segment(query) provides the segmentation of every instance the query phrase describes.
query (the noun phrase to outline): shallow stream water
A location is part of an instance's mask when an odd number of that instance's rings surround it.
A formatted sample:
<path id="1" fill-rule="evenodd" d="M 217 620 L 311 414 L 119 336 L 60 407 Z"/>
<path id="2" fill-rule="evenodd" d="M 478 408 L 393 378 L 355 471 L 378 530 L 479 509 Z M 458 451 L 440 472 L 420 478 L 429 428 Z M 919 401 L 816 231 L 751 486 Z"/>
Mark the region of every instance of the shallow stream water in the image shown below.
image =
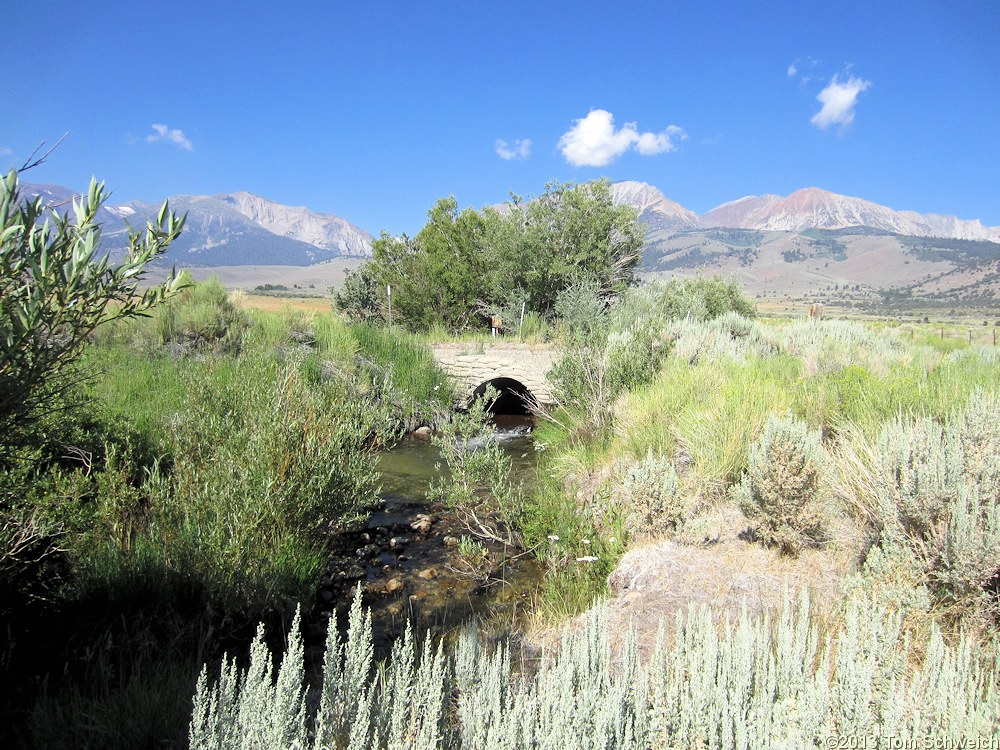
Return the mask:
<path id="1" fill-rule="evenodd" d="M 372 611 L 377 649 L 384 649 L 412 622 L 417 632 L 447 633 L 472 617 L 488 618 L 502 626 L 512 626 L 527 609 L 542 576 L 542 569 L 530 554 L 472 534 L 467 520 L 443 504 L 427 501 L 428 486 L 438 476 L 439 450 L 428 440 L 409 436 L 377 458 L 382 484 L 382 502 L 362 524 L 340 535 L 318 601 L 321 611 L 336 609 L 341 623 L 355 587 L 362 585 L 364 605 Z M 512 460 L 512 481 L 528 487 L 535 475 L 536 455 L 532 438 L 533 421 L 530 417 L 496 416 L 496 432 L 484 439 L 498 440 Z M 473 540 L 480 545 L 480 554 L 469 554 Z M 469 449 L 475 449 L 478 438 L 470 441 Z"/>

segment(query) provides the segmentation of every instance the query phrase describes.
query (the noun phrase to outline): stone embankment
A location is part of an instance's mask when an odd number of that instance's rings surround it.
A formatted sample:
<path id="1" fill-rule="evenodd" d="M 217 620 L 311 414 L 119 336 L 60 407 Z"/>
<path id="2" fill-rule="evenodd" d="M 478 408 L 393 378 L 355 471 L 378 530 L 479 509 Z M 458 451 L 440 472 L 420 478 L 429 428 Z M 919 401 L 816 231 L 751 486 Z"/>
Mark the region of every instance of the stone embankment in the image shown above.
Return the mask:
<path id="1" fill-rule="evenodd" d="M 462 402 L 466 404 L 476 390 L 485 384 L 498 379 L 511 379 L 523 385 L 541 406 L 554 404 L 553 389 L 547 378 L 547 374 L 562 353 L 546 347 L 504 342 L 490 345 L 460 343 L 435 345 L 432 349 L 435 361 L 453 380 L 459 387 Z"/>
<path id="2" fill-rule="evenodd" d="M 698 534 L 681 534 L 678 538 L 653 541 L 630 550 L 621 559 L 608 579 L 610 597 L 605 603 L 609 632 L 618 643 L 630 629 L 634 632 L 642 654 L 649 656 L 655 648 L 661 624 L 668 639 L 672 638 L 678 616 L 708 606 L 720 627 L 737 619 L 744 610 L 752 617 L 780 612 L 787 600 L 796 605 L 804 592 L 808 594 L 810 610 L 822 617 L 831 615 L 842 598 L 845 576 L 854 569 L 858 551 L 852 543 L 828 549 L 809 549 L 794 558 L 781 555 L 778 551 L 744 539 L 745 518 L 737 511 L 726 509 L 707 516 Z M 538 640 L 543 643 L 555 634 L 544 633 Z"/>

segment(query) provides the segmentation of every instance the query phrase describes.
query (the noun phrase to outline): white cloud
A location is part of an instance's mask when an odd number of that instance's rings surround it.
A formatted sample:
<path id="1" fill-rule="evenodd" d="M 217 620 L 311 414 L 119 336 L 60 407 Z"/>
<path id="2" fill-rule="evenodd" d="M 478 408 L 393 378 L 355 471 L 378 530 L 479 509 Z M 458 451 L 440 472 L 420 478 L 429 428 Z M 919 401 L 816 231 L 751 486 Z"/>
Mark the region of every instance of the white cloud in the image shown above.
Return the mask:
<path id="1" fill-rule="evenodd" d="M 653 155 L 673 151 L 676 147 L 670 138 L 675 136 L 682 140 L 686 137 L 682 129 L 675 125 L 670 125 L 662 132 L 658 134 L 648 132 L 639 134 L 636 144 L 636 150 L 642 155 Z"/>
<path id="2" fill-rule="evenodd" d="M 184 134 L 180 129 L 170 129 L 167 125 L 161 124 L 152 124 L 152 128 L 154 132 L 146 136 L 146 141 L 151 143 L 164 141 L 174 143 L 182 149 L 188 151 L 193 150 L 193 144 Z"/>
<path id="3" fill-rule="evenodd" d="M 495 149 L 496 153 L 500 158 L 505 160 L 526 159 L 530 154 L 532 143 L 531 139 L 516 139 L 511 145 L 506 140 L 498 139 L 495 144 Z"/>
<path id="4" fill-rule="evenodd" d="M 606 166 L 633 147 L 643 156 L 669 152 L 676 149 L 675 139 L 683 140 L 687 137 L 679 126 L 671 125 L 659 133 L 638 131 L 636 123 L 626 123 L 619 130 L 614 129 L 614 116 L 606 110 L 596 109 L 589 112 L 586 117 L 574 121 L 574 126 L 560 137 L 559 146 L 565 159 L 574 166 Z"/>
<path id="5" fill-rule="evenodd" d="M 7 156 L 12 154 L 12 150 L 9 148 L 0 146 L 0 156 Z"/>
<path id="6" fill-rule="evenodd" d="M 786 76 L 790 79 L 798 79 L 800 85 L 805 85 L 814 80 L 815 76 L 809 74 L 810 70 L 815 68 L 819 64 L 818 60 L 810 56 L 802 58 L 797 58 L 786 68 Z"/>
<path id="7" fill-rule="evenodd" d="M 812 117 L 811 122 L 821 129 L 826 129 L 834 125 L 840 125 L 843 129 L 850 125 L 854 118 L 854 111 L 859 94 L 870 88 L 872 82 L 856 77 L 850 77 L 845 81 L 841 82 L 835 75 L 829 85 L 818 94 L 817 98 L 823 105 L 820 111 Z"/>

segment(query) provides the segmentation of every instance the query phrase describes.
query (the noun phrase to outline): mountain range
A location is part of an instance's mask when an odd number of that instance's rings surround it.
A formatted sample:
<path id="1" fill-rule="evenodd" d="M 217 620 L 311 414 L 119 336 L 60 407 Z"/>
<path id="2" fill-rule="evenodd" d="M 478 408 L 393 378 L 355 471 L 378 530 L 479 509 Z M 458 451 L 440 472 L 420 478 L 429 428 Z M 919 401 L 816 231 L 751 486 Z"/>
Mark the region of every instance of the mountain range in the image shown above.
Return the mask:
<path id="1" fill-rule="evenodd" d="M 336 259 L 369 257 L 371 253 L 371 235 L 338 216 L 280 204 L 245 192 L 207 196 L 174 196 L 169 199 L 171 209 L 179 214 L 186 213 L 187 219 L 183 233 L 172 245 L 163 262 L 184 266 L 276 265 L 303 266 Z M 102 223 L 105 246 L 114 254 L 125 250 L 129 227 L 141 228 L 156 215 L 160 205 L 139 201 L 115 205 L 105 204 L 97 218 Z M 61 186 L 24 184 L 21 188 L 26 195 L 39 195 L 58 210 L 67 210 L 76 194 Z"/>
<path id="2" fill-rule="evenodd" d="M 810 294 L 848 287 L 855 291 L 895 289 L 902 296 L 963 299 L 1000 299 L 1000 228 L 944 215 L 897 211 L 870 201 L 807 187 L 786 197 L 775 195 L 751 196 L 724 203 L 700 215 L 667 198 L 657 187 L 642 182 L 628 181 L 611 184 L 613 201 L 635 207 L 647 231 L 640 269 L 649 275 L 719 273 L 735 275 L 751 293 L 765 295 Z M 366 258 L 371 256 L 372 235 L 336 216 L 281 204 L 244 192 L 206 196 L 176 196 L 169 199 L 173 210 L 188 216 L 184 232 L 162 261 L 184 267 L 261 266 L 295 266 L 304 269 L 324 262 Z M 125 249 L 129 226 L 141 228 L 159 207 L 155 204 L 135 201 L 104 207 L 98 218 L 104 225 L 104 244 L 114 253 Z M 22 185 L 27 194 L 38 194 L 59 210 L 67 210 L 75 194 L 55 185 Z M 271 280 L 265 268 L 259 269 L 262 283 Z"/>
<path id="3" fill-rule="evenodd" d="M 646 183 L 627 181 L 612 184 L 612 194 L 615 201 L 634 206 L 650 231 L 665 230 L 681 231 L 702 228 L 732 228 L 799 232 L 812 229 L 837 230 L 862 227 L 915 237 L 933 237 L 1000 242 L 1000 227 L 986 227 L 978 220 L 963 220 L 953 216 L 894 210 L 867 200 L 837 194 L 813 187 L 798 190 L 786 197 L 777 195 L 749 196 L 722 204 L 700 216 L 664 196 L 660 190 Z"/>

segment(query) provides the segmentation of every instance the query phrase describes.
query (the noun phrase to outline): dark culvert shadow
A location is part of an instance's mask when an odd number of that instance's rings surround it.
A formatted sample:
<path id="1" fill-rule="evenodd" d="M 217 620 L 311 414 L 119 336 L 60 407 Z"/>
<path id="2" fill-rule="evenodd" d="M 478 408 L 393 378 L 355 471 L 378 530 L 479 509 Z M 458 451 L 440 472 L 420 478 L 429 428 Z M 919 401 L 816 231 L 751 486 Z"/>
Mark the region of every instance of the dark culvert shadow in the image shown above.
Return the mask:
<path id="1" fill-rule="evenodd" d="M 514 379 L 505 377 L 498 377 L 483 383 L 476 388 L 472 395 L 473 400 L 485 393 L 487 387 L 491 386 L 498 391 L 500 395 L 493 404 L 489 406 L 488 411 L 494 415 L 530 415 L 531 411 L 528 405 L 533 402 L 534 398 L 528 388 L 520 382 Z"/>

